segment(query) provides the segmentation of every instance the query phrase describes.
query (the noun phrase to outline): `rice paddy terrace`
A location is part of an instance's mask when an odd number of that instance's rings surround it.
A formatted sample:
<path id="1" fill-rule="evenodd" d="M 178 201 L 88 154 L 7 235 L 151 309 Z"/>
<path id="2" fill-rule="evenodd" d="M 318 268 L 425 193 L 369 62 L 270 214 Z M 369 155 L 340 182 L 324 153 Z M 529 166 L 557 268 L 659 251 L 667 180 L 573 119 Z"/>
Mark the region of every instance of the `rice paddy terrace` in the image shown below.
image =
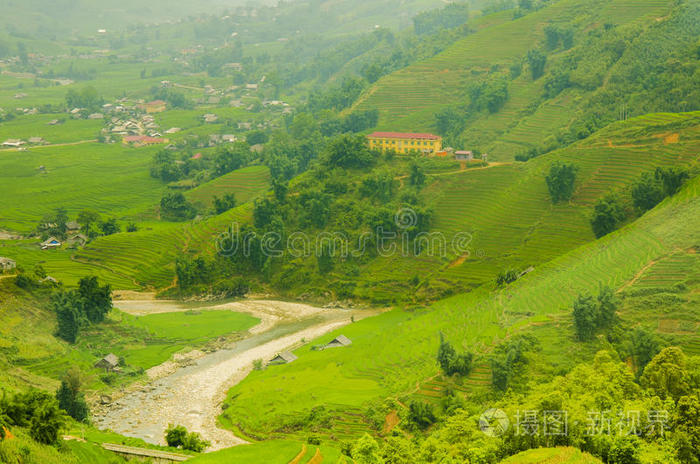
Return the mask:
<path id="1" fill-rule="evenodd" d="M 345 327 L 341 332 L 353 340 L 353 345 L 341 349 L 314 351 L 308 346 L 295 351 L 299 358 L 293 363 L 254 373 L 230 392 L 222 423 L 252 435 L 273 437 L 283 430 L 289 430 L 298 418 L 307 416 L 314 407 L 324 405 L 332 421 L 346 422 L 346 410 L 368 410 L 368 405 L 378 401 L 392 401 L 400 407 L 403 399 L 417 396 L 423 399 L 434 397 L 446 384 L 440 379 L 434 357 L 441 332 L 459 348 L 471 350 L 485 357 L 495 345 L 516 333 L 527 331 L 541 339 L 542 350 L 537 356 L 543 368 L 553 372 L 571 367 L 604 346 L 604 342 L 587 345 L 573 343 L 574 333 L 571 317 L 571 306 L 578 293 L 596 292 L 600 283 L 625 292 L 639 285 L 668 285 L 677 278 L 675 285 L 691 285 L 697 279 L 683 271 L 696 263 L 686 256 L 697 243 L 700 183 L 695 178 L 679 193 L 633 223 L 595 242 L 584 245 L 549 262 L 504 289 L 493 291 L 483 288 L 438 302 L 429 308 L 410 312 L 397 310 Z M 477 367 L 458 391 L 469 393 L 485 387 L 489 377 L 487 366 L 477 359 Z M 683 331 L 695 327 L 700 319 L 696 304 L 685 305 L 687 322 L 680 324 Z M 691 351 L 696 342 L 691 336 L 675 339 L 683 348 Z M 368 423 L 356 419 L 354 429 L 359 433 Z M 668 263 L 654 275 L 651 263 Z M 626 310 L 621 313 L 624 320 L 634 322 L 633 314 Z M 334 428 L 321 425 L 323 433 L 332 435 Z M 329 340 L 340 332 L 328 335 Z"/>
<path id="2" fill-rule="evenodd" d="M 477 19 L 474 25 L 476 32 L 463 38 L 436 56 L 403 69 L 382 78 L 359 99 L 355 107 L 361 109 L 377 108 L 380 112 L 379 128 L 386 130 L 434 130 L 434 114 L 445 106 L 468 101 L 467 92 L 469 86 L 492 73 L 501 74 L 513 64 L 521 62 L 530 49 L 538 48 L 544 37 L 544 28 L 550 24 L 564 24 L 572 21 L 588 30 L 608 22 L 620 26 L 637 22 L 652 23 L 656 19 L 667 16 L 673 3 L 665 0 L 614 0 L 610 2 L 570 0 L 559 0 L 540 10 L 514 20 L 512 11 L 501 12 Z M 501 110 L 493 114 L 479 114 L 469 120 L 464 136 L 469 143 L 489 152 L 493 159 L 512 159 L 514 154 L 526 147 L 537 145 L 556 130 L 567 126 L 574 120 L 577 110 L 586 98 L 587 92 L 569 89 L 554 98 L 542 101 L 544 79 L 532 80 L 528 71 L 510 81 L 509 99 Z M 550 55 L 549 63 L 566 57 L 567 51 Z"/>
<path id="3" fill-rule="evenodd" d="M 466 250 L 461 256 L 448 244 L 446 256 L 393 257 L 372 261 L 362 275 L 371 275 L 363 284 L 373 291 L 384 290 L 388 296 L 398 289 L 408 289 L 407 280 L 414 275 L 421 276 L 421 286 L 426 293 L 445 291 L 466 291 L 493 280 L 499 271 L 511 268 L 521 270 L 545 262 L 594 239 L 589 220 L 594 202 L 609 192 L 623 191 L 644 172 L 659 166 L 697 165 L 700 145 L 700 114 L 655 114 L 612 125 L 590 138 L 565 149 L 559 150 L 526 163 L 518 163 L 432 176 L 424 194 L 434 211 L 433 231 L 443 233 L 450 245 L 458 233 L 468 233 Z M 570 203 L 552 206 L 544 179 L 550 165 L 555 159 L 570 162 L 578 167 L 576 190 Z"/>
<path id="4" fill-rule="evenodd" d="M 502 164 L 483 169 L 430 173 L 423 195 L 434 212 L 433 231 L 443 234 L 448 245 L 444 254 L 436 252 L 374 259 L 364 266 L 357 287 L 357 295 L 390 303 L 394 292 L 411 290 L 407 281 L 417 274 L 421 281 L 418 292 L 427 297 L 470 290 L 493 280 L 499 271 L 512 268 L 521 270 L 545 262 L 594 239 L 589 223 L 590 210 L 596 200 L 608 192 L 624 189 L 642 173 L 658 166 L 697 164 L 700 141 L 700 116 L 696 113 L 650 115 L 615 124 L 584 141 L 525 163 Z M 214 253 L 216 237 L 234 222 L 249 223 L 252 213 L 251 200 L 269 189 L 269 171 L 263 166 L 251 166 L 218 178 L 187 193 L 190 199 L 205 206 L 211 204 L 213 196 L 234 193 L 240 205 L 229 212 L 192 223 L 143 222 L 138 232 L 101 237 L 79 250 L 39 250 L 33 241 L 4 241 L 0 247 L 1 255 L 17 258 L 27 266 L 40 263 L 55 277 L 73 282 L 90 270 L 119 288 L 163 288 L 171 285 L 174 278 L 174 259 L 183 252 Z M 40 160 L 29 159 L 12 170 L 26 170 L 30 180 L 5 200 L 9 212 L 17 213 L 25 228 L 36 223 L 44 213 L 67 203 L 74 212 L 83 207 L 101 209 L 114 202 L 114 207 L 124 212 L 154 210 L 160 194 L 153 194 L 153 180 L 148 177 L 142 161 L 134 160 L 133 172 L 110 183 L 99 177 L 100 168 L 90 168 L 96 194 L 77 195 L 69 180 L 75 174 L 67 159 L 66 175 L 37 179 L 30 168 Z M 543 177 L 554 160 L 569 160 L 578 166 L 576 191 L 570 203 L 552 206 Z M 46 200 L 22 214 L 20 206 L 35 192 Z M 451 244 L 457 233 L 468 233 L 465 249 L 455 250 Z M 94 155 L 98 163 L 105 163 L 98 152 Z M 111 152 L 101 154 L 111 160 Z"/>

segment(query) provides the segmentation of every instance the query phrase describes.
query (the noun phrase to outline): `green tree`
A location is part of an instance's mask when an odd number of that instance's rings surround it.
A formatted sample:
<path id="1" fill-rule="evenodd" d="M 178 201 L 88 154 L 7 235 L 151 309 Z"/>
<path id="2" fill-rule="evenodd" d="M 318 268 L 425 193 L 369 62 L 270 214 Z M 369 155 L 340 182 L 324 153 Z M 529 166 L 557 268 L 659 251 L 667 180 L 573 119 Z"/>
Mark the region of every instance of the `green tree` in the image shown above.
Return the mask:
<path id="1" fill-rule="evenodd" d="M 199 434 L 195 432 L 187 433 L 182 441 L 182 447 L 183 449 L 200 453 L 202 452 L 212 444 L 209 441 L 203 440 Z"/>
<path id="2" fill-rule="evenodd" d="M 269 137 L 267 133 L 261 130 L 254 130 L 246 133 L 246 141 L 247 145 L 251 146 L 268 143 Z"/>
<path id="3" fill-rule="evenodd" d="M 536 49 L 532 49 L 527 53 L 527 58 L 530 68 L 532 79 L 536 80 L 544 74 L 544 69 L 546 64 L 547 58 L 545 54 L 540 51 Z"/>
<path id="4" fill-rule="evenodd" d="M 180 425 L 176 426 L 169 424 L 165 432 L 165 436 L 166 442 L 170 447 L 177 448 L 183 446 L 187 437 L 187 431 L 185 427 Z"/>
<path id="5" fill-rule="evenodd" d="M 99 323 L 104 321 L 105 317 L 112 308 L 112 292 L 109 284 L 105 284 L 104 286 L 100 286 L 97 277 L 93 276 L 89 276 L 80 279 L 78 290 L 78 294 L 82 300 L 82 307 L 85 315 L 91 323 Z"/>
<path id="6" fill-rule="evenodd" d="M 57 335 L 61 338 L 70 343 L 75 343 L 79 334 L 83 316 L 82 303 L 75 292 L 69 292 L 61 291 L 52 295 L 50 304 L 52 309 L 57 315 L 58 326 Z"/>
<path id="7" fill-rule="evenodd" d="M 32 438 L 42 444 L 51 445 L 58 443 L 59 433 L 65 424 L 65 417 L 59 408 L 57 402 L 54 400 L 46 402 L 36 409 L 32 418 L 29 431 Z"/>
<path id="8" fill-rule="evenodd" d="M 364 168 L 373 164 L 375 160 L 376 156 L 368 147 L 366 138 L 360 135 L 354 135 L 344 134 L 332 138 L 327 145 L 324 155 L 325 163 L 330 166 L 348 168 Z"/>
<path id="9" fill-rule="evenodd" d="M 96 211 L 85 209 L 78 214 L 77 218 L 77 222 L 81 225 L 81 229 L 85 234 L 89 234 L 91 230 L 93 225 L 99 224 L 101 221 L 101 217 Z"/>
<path id="10" fill-rule="evenodd" d="M 658 340 L 652 333 L 648 332 L 641 328 L 637 328 L 632 332 L 631 337 L 632 354 L 639 373 L 640 375 L 649 362 L 658 354 L 660 349 Z"/>
<path id="11" fill-rule="evenodd" d="M 67 373 L 64 377 L 59 388 L 56 393 L 56 397 L 58 401 L 59 408 L 63 410 L 74 419 L 80 422 L 86 422 L 89 415 L 89 409 L 82 392 L 79 387 L 81 387 L 79 373 L 77 377 L 78 381 L 77 383 L 75 373 Z"/>
<path id="12" fill-rule="evenodd" d="M 250 145 L 248 143 L 240 142 L 236 142 L 222 147 L 218 150 L 214 161 L 216 175 L 221 176 L 245 166 L 250 161 L 251 157 Z"/>
<path id="13" fill-rule="evenodd" d="M 680 462 L 689 463 L 696 463 L 700 462 L 700 400 L 695 396 L 683 396 L 678 401 L 671 425 L 674 432 L 675 444 Z"/>
<path id="14" fill-rule="evenodd" d="M 221 214 L 235 207 L 236 205 L 236 201 L 234 193 L 226 193 L 222 199 L 214 195 L 213 202 L 214 210 L 216 214 Z"/>
<path id="15" fill-rule="evenodd" d="M 100 224 L 100 229 L 104 235 L 112 235 L 120 232 L 121 229 L 115 218 L 109 218 Z"/>
<path id="16" fill-rule="evenodd" d="M 632 188 L 631 193 L 634 205 L 639 211 L 644 212 L 650 210 L 663 200 L 664 196 L 664 191 L 663 182 L 653 174 L 648 172 L 647 173 L 643 173 L 641 178 Z"/>
<path id="17" fill-rule="evenodd" d="M 437 361 L 444 373 L 450 372 L 450 368 L 457 354 L 455 350 L 451 344 L 447 341 L 442 333 L 440 333 L 440 344 L 438 348 L 437 357 Z"/>
<path id="18" fill-rule="evenodd" d="M 687 358 L 681 349 L 677 347 L 668 347 L 663 350 L 651 360 L 645 368 L 640 380 L 642 386 L 648 389 L 654 394 L 663 399 L 670 398 L 676 400 L 690 392 L 690 376 L 687 370 Z"/>
<path id="19" fill-rule="evenodd" d="M 412 401 L 409 405 L 409 419 L 421 428 L 424 429 L 435 423 L 437 418 L 432 407 L 429 403 L 422 401 Z"/>
<path id="20" fill-rule="evenodd" d="M 425 183 L 426 175 L 422 167 L 415 161 L 410 164 L 409 184 L 418 188 L 422 187 Z"/>
<path id="21" fill-rule="evenodd" d="M 546 181 L 551 198 L 554 204 L 564 201 L 569 201 L 573 194 L 575 183 L 577 169 L 575 165 L 567 163 L 555 162 L 550 167 L 549 173 L 546 177 Z"/>
<path id="22" fill-rule="evenodd" d="M 555 25 L 550 24 L 544 27 L 546 49 L 553 50 L 557 48 L 560 40 L 560 29 Z"/>
<path id="23" fill-rule="evenodd" d="M 352 458 L 356 464 L 384 464 L 384 460 L 381 455 L 380 448 L 375 439 L 368 434 L 366 432 L 356 443 L 352 450 Z"/>
<path id="24" fill-rule="evenodd" d="M 623 436 L 614 438 L 608 457 L 608 464 L 641 464 L 641 461 L 639 457 L 639 449 L 641 444 L 639 438 L 635 436 Z"/>
<path id="25" fill-rule="evenodd" d="M 597 327 L 603 328 L 607 328 L 611 326 L 615 319 L 616 310 L 618 305 L 617 300 L 613 291 L 609 286 L 601 286 L 597 298 Z"/>
<path id="26" fill-rule="evenodd" d="M 598 319 L 598 309 L 592 296 L 586 295 L 579 295 L 573 306 L 573 310 L 574 324 L 577 336 L 579 340 L 584 341 L 590 340 L 594 337 Z"/>
<path id="27" fill-rule="evenodd" d="M 591 221 L 592 228 L 597 238 L 599 238 L 617 229 L 619 225 L 625 218 L 625 214 L 624 209 L 617 196 L 613 195 L 607 195 L 596 203 Z"/>
<path id="28" fill-rule="evenodd" d="M 182 193 L 178 192 L 176 193 L 168 193 L 163 196 L 160 203 L 161 216 L 167 220 L 188 220 L 194 218 L 196 214 L 196 210 L 192 204 L 188 201 Z"/>

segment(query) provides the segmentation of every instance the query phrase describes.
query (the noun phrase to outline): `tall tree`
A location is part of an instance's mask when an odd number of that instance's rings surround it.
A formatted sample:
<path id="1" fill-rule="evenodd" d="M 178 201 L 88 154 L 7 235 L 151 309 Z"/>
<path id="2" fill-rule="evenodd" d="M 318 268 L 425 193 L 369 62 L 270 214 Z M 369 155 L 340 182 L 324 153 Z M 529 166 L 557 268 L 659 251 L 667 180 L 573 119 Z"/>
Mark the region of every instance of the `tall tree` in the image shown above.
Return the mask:
<path id="1" fill-rule="evenodd" d="M 573 194 L 575 183 L 577 169 L 575 165 L 568 163 L 557 162 L 551 164 L 549 173 L 546 177 L 546 181 L 553 203 L 557 203 L 570 200 Z"/>

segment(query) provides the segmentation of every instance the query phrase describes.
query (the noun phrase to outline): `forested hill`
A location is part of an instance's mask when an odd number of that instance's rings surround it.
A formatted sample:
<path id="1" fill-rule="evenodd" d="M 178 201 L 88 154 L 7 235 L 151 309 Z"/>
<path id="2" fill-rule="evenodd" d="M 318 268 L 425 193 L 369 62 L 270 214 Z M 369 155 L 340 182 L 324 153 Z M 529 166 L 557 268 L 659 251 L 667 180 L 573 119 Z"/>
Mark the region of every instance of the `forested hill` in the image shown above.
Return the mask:
<path id="1" fill-rule="evenodd" d="M 700 108 L 700 91 L 697 85 L 700 53 L 697 37 L 700 33 L 700 3 L 696 0 L 671 1 L 661 0 L 562 0 L 545 2 L 520 2 L 531 7 L 503 11 L 481 17 L 473 26 L 476 32 L 461 39 L 440 54 L 384 77 L 366 91 L 354 107 L 358 109 L 378 108 L 380 112 L 380 129 L 437 131 L 455 146 L 487 152 L 495 159 L 527 158 L 586 137 L 595 130 L 613 121 L 658 111 L 688 111 Z"/>

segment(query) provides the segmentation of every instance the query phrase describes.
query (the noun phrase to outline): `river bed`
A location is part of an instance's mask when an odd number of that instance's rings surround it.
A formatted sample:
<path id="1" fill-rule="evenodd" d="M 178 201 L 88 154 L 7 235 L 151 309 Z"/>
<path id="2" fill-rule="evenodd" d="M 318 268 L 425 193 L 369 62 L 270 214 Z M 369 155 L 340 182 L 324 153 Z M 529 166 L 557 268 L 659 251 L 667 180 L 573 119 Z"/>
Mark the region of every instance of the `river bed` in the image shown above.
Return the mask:
<path id="1" fill-rule="evenodd" d="M 140 438 L 153 444 L 164 444 L 164 432 L 169 424 L 184 425 L 188 430 L 198 432 L 213 445 L 207 451 L 211 451 L 246 443 L 231 432 L 217 427 L 216 420 L 227 391 L 245 378 L 252 369 L 254 360 L 268 361 L 278 353 L 301 345 L 303 340 L 311 340 L 350 323 L 352 317 L 357 320 L 377 313 L 373 311 L 318 308 L 303 304 L 264 300 L 245 300 L 237 302 L 205 306 L 198 304 L 200 308 L 246 312 L 261 319 L 260 324 L 250 330 L 248 336 L 226 349 L 202 355 L 182 366 L 172 361 L 148 371 L 153 380 L 147 385 L 133 388 L 110 404 L 94 408 L 93 421 L 98 428 L 112 430 L 126 436 Z M 189 310 L 194 306 L 174 302 L 149 300 L 115 301 L 115 306 L 125 312 L 137 315 Z"/>

